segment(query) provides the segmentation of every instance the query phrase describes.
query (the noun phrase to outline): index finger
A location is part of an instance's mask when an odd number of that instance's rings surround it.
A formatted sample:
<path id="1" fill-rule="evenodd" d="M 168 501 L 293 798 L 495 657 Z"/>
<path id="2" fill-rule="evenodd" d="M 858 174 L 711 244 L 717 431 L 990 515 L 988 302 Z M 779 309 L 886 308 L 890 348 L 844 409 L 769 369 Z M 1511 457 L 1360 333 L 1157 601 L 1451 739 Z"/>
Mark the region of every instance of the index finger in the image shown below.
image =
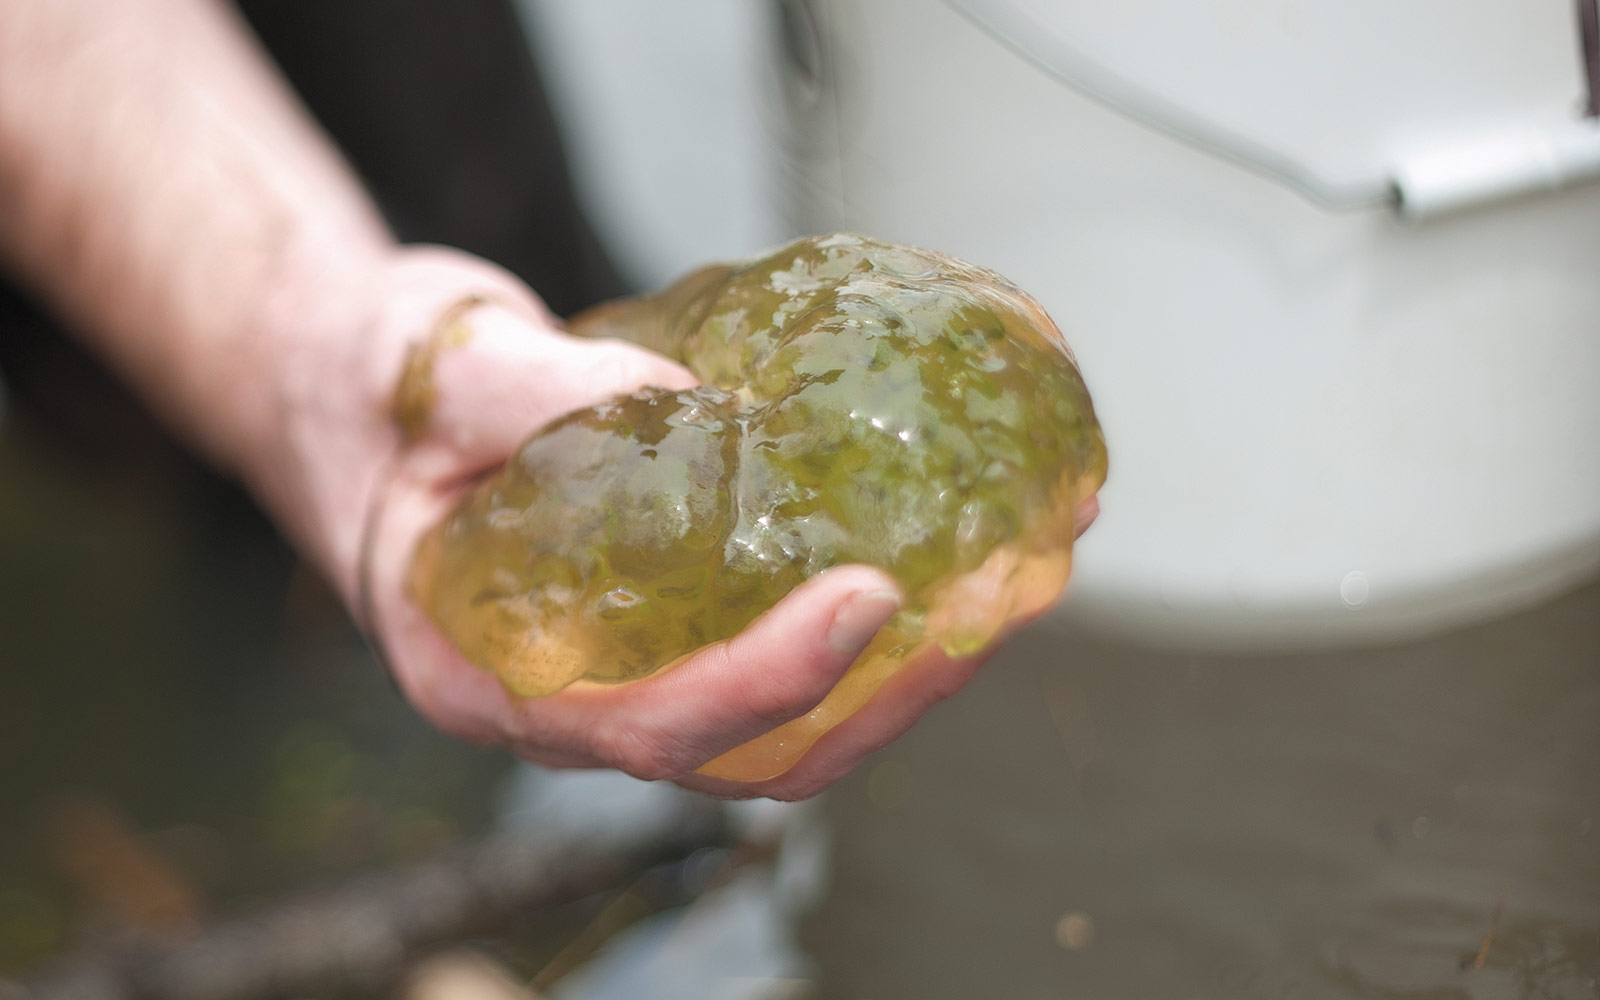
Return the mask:
<path id="1" fill-rule="evenodd" d="M 813 709 L 833 688 L 902 601 L 897 587 L 883 572 L 860 565 L 834 568 L 802 584 L 738 635 L 696 651 L 681 662 L 643 680 L 615 686 L 581 682 L 553 695 L 521 702 L 513 715 L 511 741 L 536 746 L 580 742 L 591 756 L 643 779 L 680 778 L 719 756 Z"/>

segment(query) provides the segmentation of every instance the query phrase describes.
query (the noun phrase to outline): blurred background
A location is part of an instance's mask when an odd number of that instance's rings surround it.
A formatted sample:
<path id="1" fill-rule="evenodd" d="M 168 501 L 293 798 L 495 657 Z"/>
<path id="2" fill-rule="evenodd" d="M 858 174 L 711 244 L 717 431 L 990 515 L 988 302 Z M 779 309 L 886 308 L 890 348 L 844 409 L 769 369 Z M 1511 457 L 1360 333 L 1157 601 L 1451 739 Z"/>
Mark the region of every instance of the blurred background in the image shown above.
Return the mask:
<path id="1" fill-rule="evenodd" d="M 1600 998 L 1600 198 L 1593 3 L 1167 0 L 1111 5 L 1014 0 L 719 0 L 326 5 L 262 1 L 241 6 L 309 104 L 350 155 L 404 238 L 454 242 L 511 265 L 563 312 L 803 233 L 842 228 L 945 250 L 1001 271 L 1038 296 L 1069 336 L 1095 397 L 1113 458 L 1100 521 L 1081 543 L 1069 597 L 956 697 L 810 807 L 744 812 L 665 855 L 636 852 L 547 907 L 537 888 L 454 904 L 480 914 L 415 932 L 371 911 L 446 911 L 438 888 L 510 842 L 535 855 L 602 832 L 666 838 L 692 806 L 626 779 L 546 775 L 431 734 L 405 707 L 324 591 L 241 498 L 191 462 L 15 292 L 0 297 L 0 747 L 0 972 L 63 995 L 150 995 L 149 962 L 312 898 L 331 908 L 302 926 L 369 913 L 390 950 L 340 974 L 236 995 L 1011 997 Z"/>

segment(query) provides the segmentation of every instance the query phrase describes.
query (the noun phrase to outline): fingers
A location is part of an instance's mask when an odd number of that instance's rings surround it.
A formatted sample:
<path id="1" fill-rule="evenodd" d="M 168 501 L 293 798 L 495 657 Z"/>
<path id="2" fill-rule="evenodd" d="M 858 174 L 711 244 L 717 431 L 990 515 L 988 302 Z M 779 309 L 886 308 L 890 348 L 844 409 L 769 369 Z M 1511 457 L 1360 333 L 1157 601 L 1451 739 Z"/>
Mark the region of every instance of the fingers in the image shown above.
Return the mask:
<path id="1" fill-rule="evenodd" d="M 688 787 L 720 796 L 795 799 L 813 796 L 908 729 L 933 704 L 963 688 L 990 654 L 952 659 L 931 645 L 918 652 L 864 707 L 825 735 L 793 768 L 767 782 L 730 782 L 692 773 L 707 762 L 811 710 L 826 696 L 901 602 L 891 579 L 867 566 L 838 567 L 804 584 L 735 638 L 700 651 L 686 661 L 647 680 L 619 686 L 581 684 L 549 697 L 522 700 L 509 696 L 492 673 L 466 664 L 408 601 L 397 611 L 412 638 L 426 634 L 407 691 L 436 725 L 479 742 L 504 742 L 526 759 L 558 767 L 614 767 L 646 780 L 673 779 Z M 1094 511 L 1079 509 L 1080 525 L 1092 520 Z"/>
<path id="2" fill-rule="evenodd" d="M 988 660 L 995 646 L 975 656 L 952 659 L 931 644 L 920 651 L 871 697 L 867 705 L 824 735 L 793 768 L 770 780 L 759 782 L 733 782 L 696 774 L 678 781 L 685 787 L 723 797 L 767 797 L 791 802 L 815 796 L 859 765 L 869 755 L 899 738 L 936 703 L 960 690 Z"/>
<path id="3" fill-rule="evenodd" d="M 875 634 L 900 605 L 901 595 L 884 573 L 867 567 L 852 566 L 833 569 L 803 584 L 733 639 L 704 648 L 683 662 L 648 679 L 623 686 L 577 685 L 558 694 L 521 703 L 516 710 L 518 735 L 541 747 L 582 740 L 596 758 L 643 779 L 676 778 L 786 721 L 809 712 L 829 692 Z"/>
<path id="4" fill-rule="evenodd" d="M 555 326 L 557 321 L 540 299 L 524 283 L 496 264 L 460 250 L 442 246 L 410 245 L 400 251 L 386 278 L 383 298 L 385 309 L 398 318 L 425 318 L 420 328 L 414 321 L 404 324 L 413 328 L 412 334 L 425 332 L 428 323 L 453 304 L 469 296 L 477 296 L 508 309 L 533 326 Z"/>
<path id="5" fill-rule="evenodd" d="M 494 673 L 468 663 L 404 593 L 412 537 L 438 517 L 445 501 L 438 493 L 403 479 L 385 514 L 384 537 L 374 557 L 375 625 L 381 635 L 380 646 L 409 700 L 438 728 L 478 743 L 504 743 L 529 760 L 563 767 L 606 766 L 649 780 L 676 778 L 818 705 L 899 606 L 902 598 L 891 580 L 878 570 L 861 566 L 838 567 L 804 583 L 736 637 L 706 648 L 652 678 L 624 685 L 578 684 L 554 695 L 528 699 L 511 697 Z"/>
<path id="6" fill-rule="evenodd" d="M 1100 506 L 1097 494 L 1089 497 L 1080 503 L 1075 512 L 1075 532 L 1077 537 L 1081 537 L 1098 517 L 1100 512 Z"/>
<path id="7" fill-rule="evenodd" d="M 448 500 L 428 483 L 415 481 L 401 468 L 389 482 L 384 500 L 376 509 L 362 589 L 364 626 L 374 651 L 413 706 L 439 729 L 477 744 L 503 743 L 507 716 L 505 691 L 496 677 L 467 663 L 453 644 L 434 628 L 424 612 L 410 597 L 408 581 L 418 536 L 447 512 Z"/>
<path id="8" fill-rule="evenodd" d="M 581 339 L 567 335 L 539 299 L 516 278 L 490 262 L 446 247 L 408 247 L 397 256 L 380 291 L 379 348 L 380 395 L 392 394 L 402 367 L 409 401 L 417 403 L 418 438 L 413 447 L 414 471 L 422 478 L 458 479 L 503 461 L 530 434 L 554 418 L 600 400 L 648 385 L 681 389 L 698 383 L 685 369 L 658 354 L 618 341 Z M 391 351 L 424 358 L 418 371 Z"/>
<path id="9" fill-rule="evenodd" d="M 551 327 L 540 329 L 509 308 L 490 302 L 469 310 L 461 319 L 468 333 L 466 343 L 439 351 L 432 365 L 432 402 L 427 433 L 418 450 L 432 451 L 439 460 L 458 466 L 457 474 L 468 475 L 505 460 L 531 433 L 555 418 L 598 401 L 645 386 L 684 388 L 698 383 L 688 371 L 660 355 L 620 341 L 590 341 L 569 336 Z"/>
<path id="10" fill-rule="evenodd" d="M 838 567 L 802 585 L 774 610 L 733 639 L 702 651 L 689 661 L 651 680 L 623 688 L 629 703 L 612 702 L 614 729 L 597 719 L 598 730 L 621 768 L 640 777 L 671 778 L 688 787 L 722 796 L 797 799 L 813 796 L 858 765 L 862 759 L 902 735 L 933 705 L 963 688 L 1004 639 L 1003 635 L 978 655 L 952 658 L 930 643 L 915 654 L 861 709 L 824 735 L 791 770 L 765 782 L 735 782 L 689 773 L 710 760 L 810 711 L 821 701 L 900 605 L 901 596 L 888 577 L 867 566 Z M 1074 511 L 1080 536 L 1098 515 L 1098 501 L 1090 496 Z M 1040 609 L 1009 622 L 1007 633 L 1034 618 Z"/>

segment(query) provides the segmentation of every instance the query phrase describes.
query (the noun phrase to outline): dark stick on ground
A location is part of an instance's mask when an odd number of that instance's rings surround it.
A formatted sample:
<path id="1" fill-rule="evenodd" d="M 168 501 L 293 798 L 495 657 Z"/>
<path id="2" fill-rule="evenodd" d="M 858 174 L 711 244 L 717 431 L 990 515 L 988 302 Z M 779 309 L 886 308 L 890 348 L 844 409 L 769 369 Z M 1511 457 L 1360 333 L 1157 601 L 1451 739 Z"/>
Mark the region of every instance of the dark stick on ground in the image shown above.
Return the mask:
<path id="1" fill-rule="evenodd" d="M 0 1000 L 203 1000 L 250 1000 L 309 995 L 371 995 L 393 983 L 417 957 L 442 944 L 488 931 L 534 913 L 644 881 L 658 887 L 665 906 L 683 902 L 698 888 L 669 871 L 645 874 L 680 862 L 704 848 L 729 845 L 730 839 L 720 809 L 688 799 L 682 813 L 652 828 L 595 835 L 592 830 L 545 838 L 522 831 L 497 834 L 412 870 L 382 873 L 280 903 L 262 911 L 205 928 L 186 940 L 164 945 L 143 945 L 71 958 L 40 979 L 9 987 L 0 981 Z"/>
<path id="2" fill-rule="evenodd" d="M 1507 894 L 1507 890 L 1502 890 L 1498 897 L 1493 910 L 1488 928 L 1476 952 L 1463 957 L 1459 963 L 1462 972 L 1481 968 L 1487 959 L 1500 923 Z"/>

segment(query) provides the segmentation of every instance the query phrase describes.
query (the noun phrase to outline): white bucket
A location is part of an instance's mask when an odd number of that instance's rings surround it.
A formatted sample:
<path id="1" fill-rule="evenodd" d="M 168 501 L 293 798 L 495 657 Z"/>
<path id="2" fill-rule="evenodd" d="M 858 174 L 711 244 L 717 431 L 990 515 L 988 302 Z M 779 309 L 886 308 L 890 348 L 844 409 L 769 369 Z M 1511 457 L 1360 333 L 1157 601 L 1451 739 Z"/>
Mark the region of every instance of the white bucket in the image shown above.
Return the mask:
<path id="1" fill-rule="evenodd" d="M 1092 3 L 835 0 L 787 4 L 786 190 L 799 229 L 847 228 L 952 252 L 1000 270 L 1041 298 L 1074 343 L 1099 408 L 1113 458 L 1100 521 L 1081 544 L 1070 613 L 1153 641 L 1236 647 L 1287 647 L 1387 640 L 1439 630 L 1527 605 L 1594 575 L 1600 554 L 1600 184 L 1576 183 L 1600 164 L 1594 131 L 1579 118 L 1584 88 L 1576 17 L 1569 2 L 1186 0 Z M 1366 205 L 1339 211 L 1315 204 L 1292 186 Z M 1406 184 L 1409 214 L 1377 203 Z"/>

